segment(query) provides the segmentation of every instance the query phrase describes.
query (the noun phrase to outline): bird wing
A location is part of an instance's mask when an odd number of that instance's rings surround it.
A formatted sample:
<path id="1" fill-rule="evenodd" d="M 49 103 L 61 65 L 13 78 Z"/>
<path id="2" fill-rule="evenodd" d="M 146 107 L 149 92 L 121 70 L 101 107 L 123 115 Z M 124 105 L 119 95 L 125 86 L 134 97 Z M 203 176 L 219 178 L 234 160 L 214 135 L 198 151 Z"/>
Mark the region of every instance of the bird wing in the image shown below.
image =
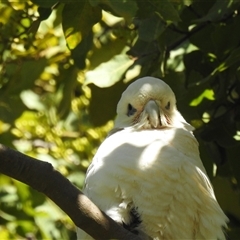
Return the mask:
<path id="1" fill-rule="evenodd" d="M 216 201 L 210 182 L 205 174 L 205 170 L 199 157 L 198 146 L 197 142 L 191 133 L 182 129 L 170 128 L 166 128 L 161 130 L 154 130 L 132 131 L 126 129 L 115 133 L 109 136 L 100 146 L 87 173 L 84 192 L 98 207 L 109 215 L 113 220 L 126 226 L 134 226 L 136 231 L 143 232 L 155 239 L 159 239 L 190 238 L 192 239 L 199 238 L 225 239 L 220 226 L 225 225 L 226 218 Z"/>

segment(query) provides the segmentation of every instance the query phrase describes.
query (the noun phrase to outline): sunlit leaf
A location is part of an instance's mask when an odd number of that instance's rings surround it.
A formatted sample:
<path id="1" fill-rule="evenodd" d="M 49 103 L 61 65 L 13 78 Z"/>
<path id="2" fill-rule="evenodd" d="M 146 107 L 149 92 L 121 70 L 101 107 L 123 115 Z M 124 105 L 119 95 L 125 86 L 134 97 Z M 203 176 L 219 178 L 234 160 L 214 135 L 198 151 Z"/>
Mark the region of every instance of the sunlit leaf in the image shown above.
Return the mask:
<path id="1" fill-rule="evenodd" d="M 93 7 L 94 6 L 100 5 L 107 6 L 107 9 L 105 10 L 110 10 L 111 12 L 112 13 L 117 15 L 123 17 L 129 21 L 131 21 L 134 16 L 135 16 L 137 9 L 137 4 L 135 0 L 113 0 L 115 1 L 107 0 L 89 0 Z"/>
<path id="2" fill-rule="evenodd" d="M 35 228 L 36 230 L 36 226 L 35 223 L 28 220 L 19 220 L 17 221 L 16 222 L 17 225 L 16 230 L 17 232 L 22 235 L 26 232 L 34 232 L 34 229 L 36 232 Z"/>
<path id="3" fill-rule="evenodd" d="M 109 87 L 116 83 L 116 82 L 120 80 L 123 75 L 128 68 L 130 66 L 133 64 L 133 60 L 128 57 L 125 53 L 117 55 L 109 61 L 101 64 L 94 70 L 90 71 L 87 72 L 86 77 L 86 84 L 93 83 L 98 86 L 101 87 Z"/>
<path id="4" fill-rule="evenodd" d="M 45 202 L 45 203 L 40 206 L 36 208 L 37 213 L 38 213 L 35 217 L 36 224 L 37 224 L 41 231 L 44 238 L 47 239 L 53 239 L 51 238 L 57 239 L 62 239 L 60 230 L 57 225 L 57 224 L 52 221 L 52 217 L 53 219 L 54 217 L 55 221 L 61 219 L 63 216 L 63 212 L 59 211 L 58 210 L 57 206 L 55 206 L 52 202 L 48 201 Z"/>
<path id="5" fill-rule="evenodd" d="M 75 184 L 79 187 L 83 188 L 84 184 L 85 174 L 81 172 L 75 172 L 71 174 L 68 176 L 68 178 L 71 182 Z"/>
<path id="6" fill-rule="evenodd" d="M 42 7 L 49 8 L 55 5 L 58 1 L 59 0 L 32 0 L 30 1 L 37 5 Z"/>
<path id="7" fill-rule="evenodd" d="M 17 193 L 19 197 L 23 203 L 30 197 L 29 186 L 26 185 L 20 182 L 16 181 L 15 180 L 15 185 L 17 189 Z"/>
<path id="8" fill-rule="evenodd" d="M 1 227 L 0 235 L 0 239 L 9 239 L 11 238 L 10 234 L 11 235 L 9 232 L 8 228 L 6 227 Z"/>
<path id="9" fill-rule="evenodd" d="M 34 109 L 39 111 L 43 111 L 45 108 L 45 106 L 41 103 L 39 95 L 38 95 L 32 91 L 30 90 L 23 90 L 25 91 L 21 92 L 20 96 L 24 104 L 30 109 Z"/>
<path id="10" fill-rule="evenodd" d="M 12 12 L 13 12 L 13 9 L 10 8 L 6 6 L 4 7 L 5 6 L 1 6 L 0 11 L 0 22 L 4 24 L 6 24 L 8 22 Z"/>
<path id="11" fill-rule="evenodd" d="M 212 101 L 215 100 L 214 95 L 214 93 L 212 89 L 207 89 L 205 90 L 204 91 L 204 92 L 196 98 L 194 99 L 190 102 L 190 106 L 196 106 L 200 104 L 201 104 L 202 100 L 205 98 Z"/>
<path id="12" fill-rule="evenodd" d="M 121 31 L 117 37 L 116 39 L 110 40 L 106 43 L 101 45 L 101 47 L 95 47 L 91 50 L 93 50 L 91 54 L 88 58 L 90 62 L 90 64 L 89 69 L 92 70 L 102 63 L 108 61 L 116 55 L 120 54 L 126 46 L 128 38 L 130 37 L 130 32 L 128 31 Z M 117 35 L 118 34 L 114 32 L 114 34 L 116 34 Z"/>

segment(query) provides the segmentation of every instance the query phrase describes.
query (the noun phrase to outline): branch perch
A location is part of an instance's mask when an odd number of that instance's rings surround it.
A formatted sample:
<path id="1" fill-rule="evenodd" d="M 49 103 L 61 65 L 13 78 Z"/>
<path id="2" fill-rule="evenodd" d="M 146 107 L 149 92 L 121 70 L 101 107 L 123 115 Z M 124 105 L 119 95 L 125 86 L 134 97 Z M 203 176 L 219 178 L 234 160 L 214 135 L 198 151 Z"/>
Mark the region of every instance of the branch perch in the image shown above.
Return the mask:
<path id="1" fill-rule="evenodd" d="M 0 172 L 10 177 L 20 181 L 28 185 L 47 196 L 65 212 L 71 218 L 75 225 L 82 229 L 94 238 L 97 239 L 106 239 L 141 240 L 138 236 L 131 233 L 119 225 L 104 213 L 100 211 L 96 205 L 94 204 L 78 189 L 67 179 L 61 175 L 58 171 L 56 171 L 50 163 L 44 162 L 25 155 L 17 151 L 11 149 L 1 144 L 0 145 Z"/>

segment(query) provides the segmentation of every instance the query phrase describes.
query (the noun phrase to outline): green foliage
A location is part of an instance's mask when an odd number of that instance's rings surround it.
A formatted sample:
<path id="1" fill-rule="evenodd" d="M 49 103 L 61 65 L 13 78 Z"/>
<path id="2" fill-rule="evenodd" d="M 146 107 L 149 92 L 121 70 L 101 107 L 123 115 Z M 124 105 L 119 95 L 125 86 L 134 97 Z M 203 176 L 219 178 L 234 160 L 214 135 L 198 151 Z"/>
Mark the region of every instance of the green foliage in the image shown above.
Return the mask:
<path id="1" fill-rule="evenodd" d="M 172 0 L 156 1 L 118 0 L 114 1 L 102 0 L 55 0 L 9 1 L 5 0 L 0 5 L 0 142 L 32 156 L 49 162 L 76 185 L 82 187 L 85 172 L 97 148 L 113 125 L 112 121 L 115 115 L 115 108 L 122 92 L 130 81 L 148 75 L 159 77 L 166 81 L 173 89 L 177 96 L 179 110 L 183 115 L 196 129 L 195 134 L 199 141 L 202 159 L 214 186 L 220 204 L 231 220 L 227 232 L 230 238 L 236 239 L 240 231 L 240 209 L 239 205 L 240 175 L 239 147 L 240 143 L 240 34 L 239 28 L 240 20 L 240 1 L 216 0 L 203 1 L 199 0 Z M 18 182 L 0 175 L 0 239 L 8 239 L 32 237 L 39 239 L 74 239 L 74 227 L 69 218 L 41 194 Z"/>
<path id="2" fill-rule="evenodd" d="M 98 7 L 92 7 L 88 1 L 82 1 L 75 3 L 75 2 L 67 4 L 64 5 L 62 13 L 62 25 L 67 43 L 67 44 L 70 49 L 74 49 L 85 37 L 87 37 L 93 25 L 98 22 L 101 18 L 101 9 Z"/>

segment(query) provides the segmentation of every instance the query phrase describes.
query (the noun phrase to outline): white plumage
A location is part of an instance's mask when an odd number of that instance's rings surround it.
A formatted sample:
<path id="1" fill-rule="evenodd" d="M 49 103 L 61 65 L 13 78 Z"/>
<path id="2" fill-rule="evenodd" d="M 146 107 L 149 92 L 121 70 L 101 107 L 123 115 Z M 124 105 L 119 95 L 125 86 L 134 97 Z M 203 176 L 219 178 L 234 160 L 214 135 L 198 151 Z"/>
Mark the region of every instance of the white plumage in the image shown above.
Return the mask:
<path id="1" fill-rule="evenodd" d="M 193 127 L 187 123 L 177 110 L 175 96 L 169 86 L 161 80 L 151 77 L 144 77 L 131 84 L 122 95 L 117 107 L 117 115 L 114 128 L 99 148 L 87 172 L 86 176 L 84 192 L 96 205 L 113 219 L 131 231 L 142 236 L 146 239 L 162 240 L 167 239 L 226 239 L 222 228 L 226 226 L 227 218 L 221 209 L 217 201 L 203 165 L 199 156 L 198 143 L 192 133 Z M 78 239 L 92 239 L 81 230 L 77 229 Z"/>

